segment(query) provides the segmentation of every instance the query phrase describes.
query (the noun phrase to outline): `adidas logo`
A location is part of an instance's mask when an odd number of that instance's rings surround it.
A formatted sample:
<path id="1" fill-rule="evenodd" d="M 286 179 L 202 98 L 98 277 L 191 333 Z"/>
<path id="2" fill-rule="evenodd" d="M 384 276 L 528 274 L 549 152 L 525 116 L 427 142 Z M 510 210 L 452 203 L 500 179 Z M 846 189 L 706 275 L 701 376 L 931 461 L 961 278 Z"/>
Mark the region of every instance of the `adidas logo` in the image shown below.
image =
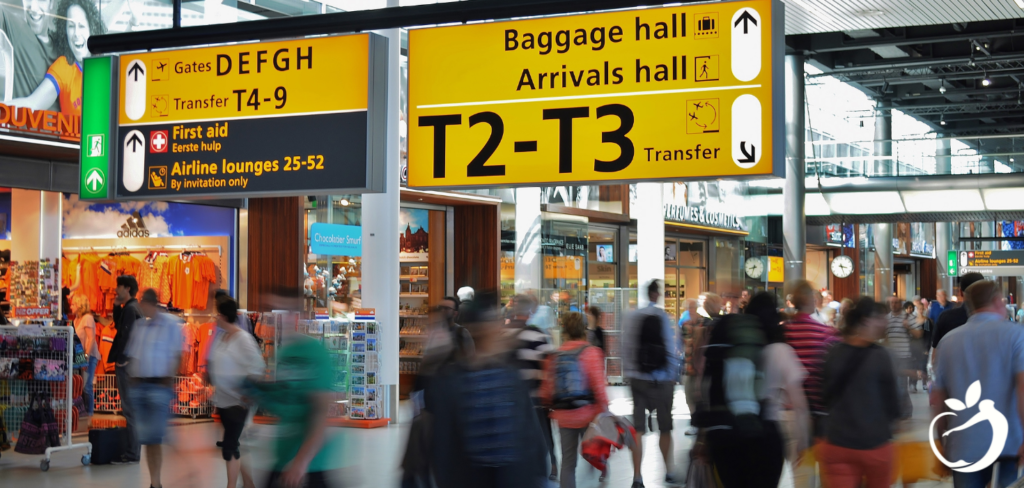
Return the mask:
<path id="1" fill-rule="evenodd" d="M 142 217 L 138 211 L 134 211 L 128 218 L 117 233 L 117 237 L 129 238 L 136 237 L 149 237 L 150 235 Z"/>

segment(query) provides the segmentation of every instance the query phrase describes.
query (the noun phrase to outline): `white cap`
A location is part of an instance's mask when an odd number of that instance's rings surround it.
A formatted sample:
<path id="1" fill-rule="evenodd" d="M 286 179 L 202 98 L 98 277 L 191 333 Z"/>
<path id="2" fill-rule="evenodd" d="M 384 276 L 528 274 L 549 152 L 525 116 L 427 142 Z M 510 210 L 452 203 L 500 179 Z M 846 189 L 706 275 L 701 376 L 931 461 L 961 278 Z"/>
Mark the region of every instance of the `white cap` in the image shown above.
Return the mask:
<path id="1" fill-rule="evenodd" d="M 472 301 L 475 296 L 475 290 L 471 287 L 466 286 L 459 289 L 457 293 L 458 298 L 463 302 Z"/>

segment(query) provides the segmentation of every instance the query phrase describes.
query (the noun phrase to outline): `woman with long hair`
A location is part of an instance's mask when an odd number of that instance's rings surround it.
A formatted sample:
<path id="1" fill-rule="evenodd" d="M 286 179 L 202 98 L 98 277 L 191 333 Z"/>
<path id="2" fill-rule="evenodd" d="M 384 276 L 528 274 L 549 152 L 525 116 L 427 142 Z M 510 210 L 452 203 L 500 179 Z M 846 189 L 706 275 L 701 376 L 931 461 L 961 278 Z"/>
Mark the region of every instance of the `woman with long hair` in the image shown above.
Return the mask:
<path id="1" fill-rule="evenodd" d="M 92 313 L 88 297 L 81 295 L 76 295 L 72 301 L 72 305 L 75 316 L 74 325 L 76 334 L 89 358 L 83 377 L 84 382 L 83 393 L 86 411 L 83 415 L 92 416 L 94 409 L 93 385 L 95 378 L 95 372 L 99 361 L 102 357 L 98 349 L 97 332 L 94 314 Z"/>
<path id="2" fill-rule="evenodd" d="M 889 308 L 866 297 L 861 299 L 844 316 L 841 331 L 844 340 L 833 347 L 826 356 L 823 379 L 823 396 L 828 415 L 825 427 L 825 438 L 818 451 L 823 476 L 829 488 L 853 488 L 861 486 L 862 478 L 866 480 L 865 488 L 884 488 L 890 485 L 893 457 L 892 422 L 900 418 L 900 403 L 896 380 L 896 368 L 893 357 L 876 342 L 886 334 Z"/>
<path id="3" fill-rule="evenodd" d="M 91 36 L 105 33 L 105 28 L 97 6 L 92 0 L 60 0 L 54 16 L 54 29 L 50 32 L 51 44 L 59 56 L 50 66 L 41 84 L 28 97 L 11 100 L 10 105 L 40 110 L 47 109 L 59 100 L 61 113 L 82 115 L 82 61 L 91 54 L 86 43 Z"/>

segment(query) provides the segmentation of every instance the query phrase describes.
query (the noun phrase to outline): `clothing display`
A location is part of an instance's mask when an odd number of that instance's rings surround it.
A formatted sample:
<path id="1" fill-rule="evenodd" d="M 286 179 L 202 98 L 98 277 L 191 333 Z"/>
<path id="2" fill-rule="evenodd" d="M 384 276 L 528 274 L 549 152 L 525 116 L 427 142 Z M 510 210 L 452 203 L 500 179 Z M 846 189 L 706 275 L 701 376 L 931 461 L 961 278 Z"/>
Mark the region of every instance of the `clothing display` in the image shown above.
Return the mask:
<path id="1" fill-rule="evenodd" d="M 151 288 L 157 291 L 159 302 L 174 310 L 207 310 L 211 301 L 210 286 L 218 283 L 219 275 L 215 261 L 201 251 L 186 251 L 175 253 L 159 250 L 146 251 L 115 251 L 104 255 L 97 252 L 86 252 L 73 256 L 64 255 L 61 260 L 64 270 L 61 275 L 62 285 L 70 289 L 72 296 L 83 295 L 88 298 L 92 311 L 101 317 L 109 317 L 113 309 L 113 302 L 116 295 L 116 280 L 118 276 L 135 276 L 139 285 L 137 299 L 147 289 Z M 143 256 L 141 260 L 132 254 Z"/>

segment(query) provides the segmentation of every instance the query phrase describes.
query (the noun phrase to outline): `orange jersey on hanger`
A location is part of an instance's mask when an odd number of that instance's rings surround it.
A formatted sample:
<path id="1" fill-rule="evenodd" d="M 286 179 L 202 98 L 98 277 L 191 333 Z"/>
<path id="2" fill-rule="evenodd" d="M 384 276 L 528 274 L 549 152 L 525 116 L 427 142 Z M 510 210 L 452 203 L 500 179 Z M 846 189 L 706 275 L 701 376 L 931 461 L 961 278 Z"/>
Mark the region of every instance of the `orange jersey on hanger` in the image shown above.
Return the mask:
<path id="1" fill-rule="evenodd" d="M 194 277 L 195 281 L 192 302 L 193 308 L 201 309 L 203 310 L 207 309 L 210 298 L 209 293 L 209 287 L 211 283 L 216 283 L 217 279 L 216 267 L 212 259 L 207 256 L 201 255 L 195 255 L 192 259 L 192 263 L 194 267 Z"/>

